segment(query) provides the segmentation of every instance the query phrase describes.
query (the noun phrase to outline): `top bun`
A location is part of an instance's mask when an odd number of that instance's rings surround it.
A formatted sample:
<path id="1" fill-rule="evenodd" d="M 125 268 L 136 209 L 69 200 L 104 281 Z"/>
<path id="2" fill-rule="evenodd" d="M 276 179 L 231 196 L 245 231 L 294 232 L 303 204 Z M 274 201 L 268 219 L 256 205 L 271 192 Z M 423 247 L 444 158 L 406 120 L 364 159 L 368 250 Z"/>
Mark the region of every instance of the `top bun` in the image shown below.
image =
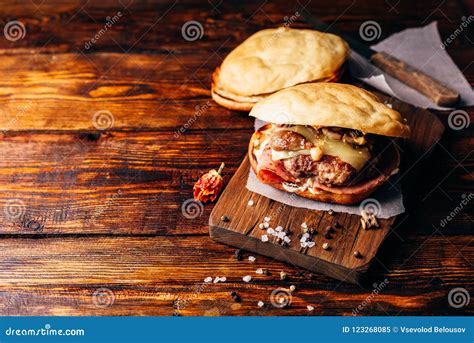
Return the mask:
<path id="1" fill-rule="evenodd" d="M 221 66 L 215 88 L 218 92 L 223 90 L 239 96 L 249 96 L 272 93 L 278 90 L 301 83 L 330 78 L 337 72 L 347 58 L 349 51 L 347 43 L 338 36 L 313 30 L 290 29 L 282 27 L 275 29 L 265 29 L 254 34 L 233 50 L 224 60 Z"/>
<path id="2" fill-rule="evenodd" d="M 363 89 L 347 84 L 325 83 L 308 83 L 284 89 L 269 96 L 254 106 L 249 115 L 265 121 L 276 124 L 311 125 L 311 126 L 338 127 L 359 130 L 365 133 L 387 136 L 409 138 L 411 129 L 404 122 L 399 112 L 395 111 L 384 104 L 373 94 Z"/>

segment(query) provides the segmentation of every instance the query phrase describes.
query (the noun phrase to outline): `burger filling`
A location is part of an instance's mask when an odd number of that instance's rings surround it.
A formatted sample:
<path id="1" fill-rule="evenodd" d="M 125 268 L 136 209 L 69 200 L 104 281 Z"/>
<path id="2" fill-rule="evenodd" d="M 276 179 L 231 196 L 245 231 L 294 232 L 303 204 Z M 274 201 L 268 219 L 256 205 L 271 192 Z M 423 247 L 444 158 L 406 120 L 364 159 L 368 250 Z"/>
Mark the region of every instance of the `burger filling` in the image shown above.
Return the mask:
<path id="1" fill-rule="evenodd" d="M 272 125 L 260 135 L 263 140 L 255 142 L 254 153 L 259 164 L 263 159 L 268 168 L 283 182 L 285 187 L 298 189 L 305 188 L 314 189 L 313 184 L 317 184 L 331 187 L 346 186 L 367 178 L 374 174 L 374 166 L 376 162 L 373 158 L 374 154 L 375 138 L 359 131 L 333 127 L 318 127 L 298 125 Z"/>

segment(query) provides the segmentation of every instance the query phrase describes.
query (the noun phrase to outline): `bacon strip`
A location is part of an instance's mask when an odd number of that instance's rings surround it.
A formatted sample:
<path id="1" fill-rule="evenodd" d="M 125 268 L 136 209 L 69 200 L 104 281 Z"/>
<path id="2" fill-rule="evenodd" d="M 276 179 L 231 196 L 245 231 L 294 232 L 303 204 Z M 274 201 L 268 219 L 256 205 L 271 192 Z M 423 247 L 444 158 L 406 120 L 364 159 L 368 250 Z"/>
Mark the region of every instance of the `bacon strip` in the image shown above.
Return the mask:
<path id="1" fill-rule="evenodd" d="M 295 182 L 296 180 L 284 167 L 282 160 L 273 161 L 271 153 L 271 146 L 266 146 L 257 162 L 257 178 L 263 183 L 272 183 L 291 182 Z"/>

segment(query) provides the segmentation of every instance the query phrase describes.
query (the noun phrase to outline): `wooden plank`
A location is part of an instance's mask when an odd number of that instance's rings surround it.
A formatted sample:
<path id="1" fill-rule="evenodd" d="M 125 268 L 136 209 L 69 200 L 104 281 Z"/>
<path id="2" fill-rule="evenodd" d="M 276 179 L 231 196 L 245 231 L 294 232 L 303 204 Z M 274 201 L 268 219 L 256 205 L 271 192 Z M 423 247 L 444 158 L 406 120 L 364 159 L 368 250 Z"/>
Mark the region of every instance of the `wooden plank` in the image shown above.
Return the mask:
<path id="1" fill-rule="evenodd" d="M 117 132 L 100 135 L 79 133 L 75 134 L 41 134 L 9 133 L 0 140 L 0 189 L 0 233 L 17 234 L 71 234 L 75 233 L 90 234 L 186 234 L 207 233 L 206 221 L 212 206 L 203 206 L 193 219 L 184 217 L 182 210 L 183 203 L 192 196 L 192 184 L 205 172 L 223 162 L 227 165 L 223 174 L 226 181 L 234 171 L 239 161 L 243 158 L 251 130 L 235 130 L 215 133 L 211 136 L 206 131 L 187 131 L 178 140 L 171 131 L 157 133 L 143 132 L 129 133 Z M 219 135 L 225 135 L 227 139 L 219 139 Z"/>
<path id="2" fill-rule="evenodd" d="M 306 305 L 313 304 L 317 310 L 311 315 L 350 315 L 355 308 L 372 295 L 371 301 L 359 314 L 400 315 L 420 314 L 429 315 L 459 315 L 472 313 L 472 306 L 455 310 L 447 304 L 447 294 L 453 287 L 472 287 L 471 262 L 474 257 L 474 249 L 470 238 L 465 236 L 451 237 L 448 242 L 443 236 L 421 236 L 410 238 L 396 248 L 398 252 L 388 260 L 381 258 L 389 272 L 385 270 L 365 286 L 343 284 L 323 276 L 311 275 L 291 266 L 260 256 L 253 264 L 247 260 L 248 253 L 244 254 L 244 261 L 237 261 L 233 256 L 233 249 L 212 242 L 208 236 L 198 237 L 74 237 L 31 239 L 3 238 L 0 242 L 0 315 L 170 315 L 174 312 L 184 315 L 248 314 L 255 315 L 307 315 Z M 287 288 L 292 284 L 297 285 L 289 308 L 281 309 L 271 306 L 270 293 L 278 288 Z M 92 300 L 92 294 L 99 288 L 111 289 L 115 298 L 110 307 L 96 307 Z M 203 285 L 203 279 L 209 276 L 227 276 L 226 283 Z M 230 291 L 238 291 L 243 301 L 236 305 L 230 297 Z M 257 268 L 269 269 L 270 275 L 264 276 L 254 273 Z M 378 295 L 373 296 L 373 282 L 379 285 L 383 285 Z M 281 281 L 278 274 L 282 270 L 288 273 L 288 280 Z M 254 277 L 250 283 L 244 283 L 241 278 L 246 275 Z M 259 299 L 267 304 L 262 310 L 256 306 Z"/>
<path id="3" fill-rule="evenodd" d="M 127 130 L 138 129 L 142 130 L 159 129 L 185 130 L 192 128 L 223 129 L 249 127 L 251 122 L 247 115 L 223 109 L 210 100 L 210 74 L 213 67 L 218 65 L 218 56 L 211 57 L 206 68 L 201 68 L 203 58 L 195 54 L 184 59 L 175 55 L 104 54 L 100 53 L 88 55 L 65 54 L 43 55 L 0 56 L 0 74 L 4 76 L 0 82 L 0 131 L 39 130 Z"/>

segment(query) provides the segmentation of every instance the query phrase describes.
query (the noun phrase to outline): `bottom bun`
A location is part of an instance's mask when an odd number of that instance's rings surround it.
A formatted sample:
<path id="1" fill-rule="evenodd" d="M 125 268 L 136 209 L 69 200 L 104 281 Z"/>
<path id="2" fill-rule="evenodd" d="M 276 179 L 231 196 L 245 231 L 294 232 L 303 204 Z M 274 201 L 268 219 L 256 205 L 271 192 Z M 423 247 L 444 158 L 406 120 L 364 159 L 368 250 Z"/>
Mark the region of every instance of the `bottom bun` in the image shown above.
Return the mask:
<path id="1" fill-rule="evenodd" d="M 264 94 L 253 96 L 241 96 L 235 95 L 229 92 L 217 89 L 218 80 L 219 76 L 220 69 L 218 66 L 212 75 L 211 94 L 213 100 L 220 105 L 224 107 L 232 110 L 243 111 L 250 111 L 256 103 L 264 99 L 270 95 L 275 93 Z M 344 69 L 340 68 L 334 75 L 326 79 L 311 81 L 309 82 L 337 82 L 341 77 L 343 73 Z"/>
<path id="2" fill-rule="evenodd" d="M 367 189 L 367 191 L 356 193 L 358 194 L 348 193 L 334 193 L 327 191 L 318 191 L 318 193 L 314 194 L 308 190 L 302 191 L 289 192 L 283 188 L 282 183 L 264 183 L 287 193 L 293 193 L 299 196 L 313 200 L 329 203 L 342 204 L 355 204 L 360 202 L 367 198 L 397 170 L 400 162 L 400 156 L 397 149 L 394 146 L 389 149 L 395 152 L 390 156 L 386 156 L 390 154 L 384 154 L 387 158 L 381 158 L 382 162 L 387 162 L 383 169 L 382 174 L 385 177 L 381 181 Z M 255 139 L 257 139 L 257 134 L 260 132 L 258 131 L 253 134 L 249 144 L 248 154 L 251 166 L 255 174 L 257 175 L 257 161 L 253 152 Z"/>

